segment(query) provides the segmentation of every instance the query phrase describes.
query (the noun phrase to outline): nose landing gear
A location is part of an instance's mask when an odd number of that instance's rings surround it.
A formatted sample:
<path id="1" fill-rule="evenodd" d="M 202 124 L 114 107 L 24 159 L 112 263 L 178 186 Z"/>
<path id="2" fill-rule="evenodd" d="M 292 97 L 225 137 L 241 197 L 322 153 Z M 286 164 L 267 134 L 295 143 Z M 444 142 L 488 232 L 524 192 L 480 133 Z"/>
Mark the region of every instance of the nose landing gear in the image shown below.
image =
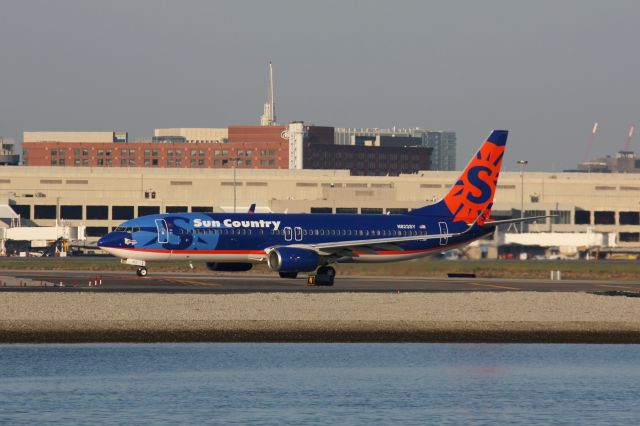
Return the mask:
<path id="1" fill-rule="evenodd" d="M 136 272 L 139 277 L 146 277 L 148 272 L 146 267 L 139 267 Z"/>

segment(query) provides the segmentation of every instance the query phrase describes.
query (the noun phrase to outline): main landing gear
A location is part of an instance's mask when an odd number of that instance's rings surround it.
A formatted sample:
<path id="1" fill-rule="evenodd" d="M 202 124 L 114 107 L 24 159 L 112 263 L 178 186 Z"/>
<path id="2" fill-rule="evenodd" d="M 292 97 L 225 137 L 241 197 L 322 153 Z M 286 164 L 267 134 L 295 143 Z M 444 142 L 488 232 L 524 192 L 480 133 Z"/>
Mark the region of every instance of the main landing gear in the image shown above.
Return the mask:
<path id="1" fill-rule="evenodd" d="M 335 269 L 330 266 L 322 266 L 317 270 L 315 275 L 310 275 L 308 278 L 308 285 L 318 285 L 333 286 L 336 273 Z"/>
<path id="2" fill-rule="evenodd" d="M 146 267 L 139 267 L 136 272 L 139 277 L 146 277 L 148 272 Z"/>

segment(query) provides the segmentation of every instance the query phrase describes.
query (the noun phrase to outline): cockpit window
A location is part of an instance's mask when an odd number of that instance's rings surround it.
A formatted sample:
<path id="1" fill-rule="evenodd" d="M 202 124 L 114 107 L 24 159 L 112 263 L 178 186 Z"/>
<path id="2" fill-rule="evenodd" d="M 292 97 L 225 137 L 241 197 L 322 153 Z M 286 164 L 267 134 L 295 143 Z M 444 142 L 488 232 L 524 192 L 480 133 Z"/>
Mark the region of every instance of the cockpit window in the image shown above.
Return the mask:
<path id="1" fill-rule="evenodd" d="M 120 226 L 115 229 L 115 232 L 125 232 L 132 233 L 137 232 L 141 229 L 138 227 L 122 227 Z"/>

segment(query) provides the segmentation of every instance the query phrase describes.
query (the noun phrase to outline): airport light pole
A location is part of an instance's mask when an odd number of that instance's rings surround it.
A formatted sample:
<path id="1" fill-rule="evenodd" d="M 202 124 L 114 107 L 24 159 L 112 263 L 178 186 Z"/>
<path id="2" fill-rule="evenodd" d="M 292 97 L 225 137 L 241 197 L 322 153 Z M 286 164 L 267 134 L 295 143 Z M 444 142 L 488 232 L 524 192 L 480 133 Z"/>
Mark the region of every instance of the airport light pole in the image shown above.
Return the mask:
<path id="1" fill-rule="evenodd" d="M 524 217 L 524 174 L 526 166 L 529 162 L 526 160 L 519 160 L 518 159 L 517 164 L 521 166 L 521 175 L 520 173 L 521 181 L 521 214 L 520 216 L 522 220 Z M 520 233 L 523 233 L 523 222 L 520 222 Z"/>
<path id="2" fill-rule="evenodd" d="M 233 157 L 229 159 L 234 162 L 232 167 L 233 171 L 233 213 L 236 213 L 237 197 L 237 188 L 236 169 L 238 160 L 239 162 L 239 157 Z"/>

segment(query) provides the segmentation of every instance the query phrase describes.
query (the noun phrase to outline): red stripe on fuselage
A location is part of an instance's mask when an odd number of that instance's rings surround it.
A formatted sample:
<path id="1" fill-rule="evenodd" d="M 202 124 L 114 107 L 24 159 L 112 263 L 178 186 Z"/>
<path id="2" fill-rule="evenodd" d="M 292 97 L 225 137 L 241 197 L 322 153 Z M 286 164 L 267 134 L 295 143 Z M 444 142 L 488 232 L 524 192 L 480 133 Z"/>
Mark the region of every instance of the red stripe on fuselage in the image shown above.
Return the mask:
<path id="1" fill-rule="evenodd" d="M 262 250 L 181 250 L 159 249 L 152 249 L 130 248 L 117 248 L 119 249 L 139 252 L 158 253 L 170 253 L 193 254 L 257 254 L 264 255 L 266 251 Z"/>

